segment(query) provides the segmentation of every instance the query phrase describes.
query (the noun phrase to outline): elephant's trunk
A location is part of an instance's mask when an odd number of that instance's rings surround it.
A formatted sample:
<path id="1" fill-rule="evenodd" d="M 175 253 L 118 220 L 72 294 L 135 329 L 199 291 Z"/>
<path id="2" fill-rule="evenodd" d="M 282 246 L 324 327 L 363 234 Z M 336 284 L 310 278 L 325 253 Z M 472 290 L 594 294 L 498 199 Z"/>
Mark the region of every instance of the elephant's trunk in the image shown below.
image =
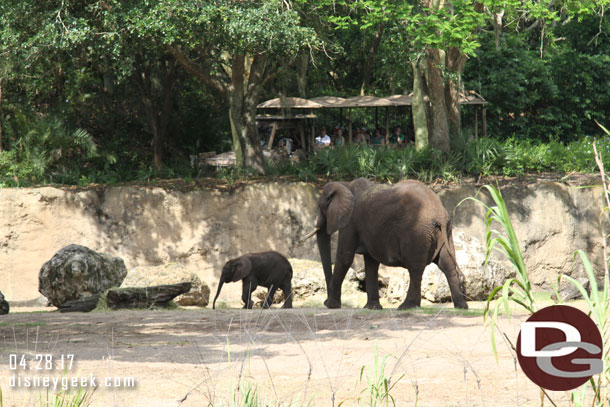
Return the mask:
<path id="1" fill-rule="evenodd" d="M 215 303 L 217 299 L 218 298 L 221 291 L 222 285 L 223 287 L 223 282 L 222 278 L 221 278 L 219 283 L 216 295 L 213 301 L 213 309 L 215 309 Z"/>
<path id="2" fill-rule="evenodd" d="M 330 245 L 331 239 L 331 235 L 325 233 L 324 228 L 320 228 L 316 234 L 319 251 L 323 267 L 326 282 L 327 296 L 330 292 L 330 286 L 332 274 L 331 253 L 331 249 Z"/>

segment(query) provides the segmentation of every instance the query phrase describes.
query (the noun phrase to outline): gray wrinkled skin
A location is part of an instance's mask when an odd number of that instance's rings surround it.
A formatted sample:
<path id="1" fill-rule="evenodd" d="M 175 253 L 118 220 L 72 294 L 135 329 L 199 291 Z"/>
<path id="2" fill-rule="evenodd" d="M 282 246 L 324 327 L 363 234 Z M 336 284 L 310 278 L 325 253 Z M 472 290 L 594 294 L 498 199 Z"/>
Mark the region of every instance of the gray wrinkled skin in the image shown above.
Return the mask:
<path id="1" fill-rule="evenodd" d="M 122 259 L 99 253 L 83 246 L 72 244 L 61 249 L 48 261 L 44 263 L 39 273 L 39 292 L 47 298 L 51 304 L 57 307 L 68 301 L 82 298 L 96 294 L 100 294 L 110 288 L 120 286 L 127 274 L 127 270 Z"/>

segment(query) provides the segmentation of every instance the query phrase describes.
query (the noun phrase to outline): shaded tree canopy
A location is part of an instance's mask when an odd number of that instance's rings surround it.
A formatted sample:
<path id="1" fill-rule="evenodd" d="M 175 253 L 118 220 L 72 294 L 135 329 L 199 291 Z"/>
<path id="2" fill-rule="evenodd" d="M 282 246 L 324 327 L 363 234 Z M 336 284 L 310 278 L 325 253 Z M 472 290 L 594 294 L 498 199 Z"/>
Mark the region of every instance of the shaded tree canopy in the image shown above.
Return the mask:
<path id="1" fill-rule="evenodd" d="M 0 1 L 2 20 L 0 35 L 0 169 L 40 174 L 49 169 L 54 180 L 78 176 L 78 170 L 102 174 L 144 171 L 149 167 L 160 171 L 196 152 L 234 150 L 241 166 L 261 173 L 266 170 L 255 119 L 257 103 L 280 94 L 300 96 L 414 93 L 414 109 L 400 110 L 394 121 L 414 133 L 417 149 L 430 147 L 449 152 L 457 139 L 470 132 L 471 112 L 459 106 L 457 95 L 466 88 L 478 91 L 489 101 L 489 133 L 497 138 L 562 139 L 567 141 L 595 132 L 593 118 L 602 122 L 610 109 L 610 80 L 606 74 L 610 61 L 609 20 L 605 13 L 609 0 L 584 1 L 458 0 L 282 0 L 260 1 L 217 0 L 199 1 L 94 0 Z M 373 112 L 354 112 L 357 123 L 372 125 Z M 337 120 L 337 113 L 330 113 L 326 120 Z M 80 138 L 65 137 L 79 130 Z"/>

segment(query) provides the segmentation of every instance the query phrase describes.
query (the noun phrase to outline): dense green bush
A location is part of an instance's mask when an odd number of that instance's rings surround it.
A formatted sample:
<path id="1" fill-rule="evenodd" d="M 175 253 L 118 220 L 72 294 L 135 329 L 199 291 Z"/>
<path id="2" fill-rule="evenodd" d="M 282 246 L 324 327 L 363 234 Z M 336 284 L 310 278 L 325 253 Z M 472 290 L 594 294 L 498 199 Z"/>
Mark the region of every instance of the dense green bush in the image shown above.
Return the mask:
<path id="1" fill-rule="evenodd" d="M 498 50 L 491 37 L 484 40 L 475 58 L 468 62 L 464 80 L 467 89 L 475 89 L 488 100 L 488 134 L 498 138 L 528 138 L 536 140 L 549 140 L 555 137 L 566 142 L 599 133 L 593 119 L 601 122 L 610 109 L 610 76 L 607 71 L 610 64 L 610 44 L 607 35 L 596 35 L 597 31 L 610 29 L 610 19 L 604 17 L 601 21 L 595 16 L 589 16 L 581 22 L 574 20 L 558 26 L 557 33 L 558 41 L 548 45 L 542 56 L 539 47 L 529 46 L 525 37 L 506 32 Z M 472 123 L 473 109 L 465 109 L 465 124 Z"/>
<path id="2" fill-rule="evenodd" d="M 20 115 L 15 122 L 17 129 L 12 137 L 13 141 L 11 150 L 0 152 L 0 184 L 17 185 L 45 182 L 67 183 L 72 184 L 77 181 L 82 171 L 86 169 L 92 160 L 98 157 L 96 145 L 88 132 L 82 129 L 71 129 L 58 119 L 53 117 L 45 117 L 38 119 Z"/>
<path id="3" fill-rule="evenodd" d="M 504 141 L 493 138 L 471 140 L 456 144 L 452 153 L 442 153 L 436 150 L 428 149 L 418 152 L 412 147 L 394 149 L 382 147 L 373 148 L 359 145 L 350 145 L 340 148 L 330 148 L 316 151 L 304 164 L 292 164 L 286 161 L 270 166 L 270 175 L 296 175 L 306 181 L 317 175 L 328 179 L 347 180 L 363 177 L 385 182 L 394 182 L 404 178 L 416 178 L 429 183 L 438 178 L 446 180 L 455 180 L 465 175 L 480 176 L 496 175 L 515 176 L 529 173 L 552 172 L 558 173 L 579 172 L 595 172 L 596 166 L 593 156 L 592 144 L 595 140 L 608 166 L 610 162 L 610 140 L 602 138 L 597 139 L 587 136 L 568 143 L 561 142 L 556 137 L 547 142 L 513 138 Z"/>
<path id="4" fill-rule="evenodd" d="M 513 137 L 503 140 L 489 137 L 476 139 L 457 138 L 450 153 L 429 149 L 418 152 L 410 145 L 402 148 L 372 147 L 354 144 L 342 147 L 317 150 L 299 163 L 284 159 L 266 164 L 268 177 L 292 176 L 308 182 L 317 179 L 351 180 L 360 176 L 382 182 L 394 182 L 408 177 L 431 183 L 434 179 L 455 180 L 468 175 L 478 177 L 492 175 L 516 176 L 531 173 L 549 172 L 562 173 L 577 172 L 590 173 L 596 170 L 592 146 L 594 141 L 605 160 L 605 165 L 610 169 L 610 138 L 586 136 L 569 142 L 553 137 L 548 142 Z M 157 179 L 182 178 L 190 182 L 198 174 L 186 159 L 171 160 L 160 169 L 155 169 L 135 151 L 124 150 L 119 158 L 99 151 L 91 137 L 85 131 L 69 129 L 59 121 L 46 119 L 31 123 L 24 136 L 13 141 L 11 149 L 0 153 L 0 186 L 21 186 L 52 183 L 85 185 L 93 183 L 152 182 Z M 252 177 L 253 172 L 247 170 L 227 168 L 216 171 L 211 168 L 203 172 L 203 176 L 214 176 L 232 184 L 238 180 Z"/>

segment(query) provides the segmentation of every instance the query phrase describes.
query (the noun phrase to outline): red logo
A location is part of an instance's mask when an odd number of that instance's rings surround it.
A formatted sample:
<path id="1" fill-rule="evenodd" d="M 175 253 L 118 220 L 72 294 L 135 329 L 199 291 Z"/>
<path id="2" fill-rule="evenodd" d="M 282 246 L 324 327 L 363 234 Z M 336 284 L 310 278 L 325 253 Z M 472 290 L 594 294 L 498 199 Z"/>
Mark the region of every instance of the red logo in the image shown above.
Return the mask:
<path id="1" fill-rule="evenodd" d="M 571 390 L 582 385 L 594 375 L 603 372 L 602 349 L 602 338 L 599 330 L 593 320 L 581 311 L 573 307 L 561 305 L 557 305 L 542 309 L 532 315 L 527 321 L 522 324 L 516 347 L 518 359 L 522 369 L 529 379 L 539 386 L 548 390 L 559 391 Z"/>

